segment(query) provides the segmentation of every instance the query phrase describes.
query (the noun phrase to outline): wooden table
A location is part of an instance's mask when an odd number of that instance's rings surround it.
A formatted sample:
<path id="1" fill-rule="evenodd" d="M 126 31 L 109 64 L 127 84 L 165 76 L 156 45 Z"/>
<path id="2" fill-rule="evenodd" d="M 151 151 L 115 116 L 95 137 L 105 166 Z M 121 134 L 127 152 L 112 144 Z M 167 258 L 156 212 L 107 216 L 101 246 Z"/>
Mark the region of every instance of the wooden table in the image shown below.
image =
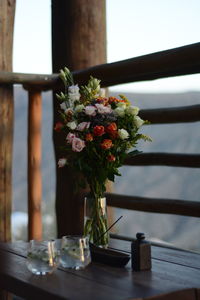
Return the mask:
<path id="1" fill-rule="evenodd" d="M 27 299 L 46 299 L 50 300 L 62 299 L 113 300 L 128 299 L 140 297 L 147 297 L 175 290 L 193 287 L 200 287 L 200 255 L 195 253 L 171 249 L 152 246 L 152 271 L 132 272 L 130 263 L 124 268 L 117 268 L 95 263 L 91 263 L 86 269 L 79 271 L 57 269 L 53 274 L 45 276 L 40 276 L 32 275 L 28 270 L 26 266 L 26 255 L 27 243 L 20 242 L 6 244 L 0 242 L 0 288 Z M 126 251 L 130 251 L 130 242 L 121 241 L 115 240 L 110 244 L 117 249 Z"/>

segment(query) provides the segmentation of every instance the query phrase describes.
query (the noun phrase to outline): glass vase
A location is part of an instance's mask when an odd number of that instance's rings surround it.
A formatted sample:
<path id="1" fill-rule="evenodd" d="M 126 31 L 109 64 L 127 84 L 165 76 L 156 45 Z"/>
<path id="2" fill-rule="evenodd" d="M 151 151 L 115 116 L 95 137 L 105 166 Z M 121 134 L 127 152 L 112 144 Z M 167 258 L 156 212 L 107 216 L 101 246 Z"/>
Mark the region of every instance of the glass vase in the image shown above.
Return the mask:
<path id="1" fill-rule="evenodd" d="M 89 241 L 95 245 L 100 247 L 107 248 L 109 239 L 109 234 L 107 231 L 108 228 L 107 223 L 107 213 L 106 198 L 104 197 L 95 199 L 95 198 L 90 197 L 86 197 L 85 199 L 84 212 L 84 235 L 89 237 Z"/>

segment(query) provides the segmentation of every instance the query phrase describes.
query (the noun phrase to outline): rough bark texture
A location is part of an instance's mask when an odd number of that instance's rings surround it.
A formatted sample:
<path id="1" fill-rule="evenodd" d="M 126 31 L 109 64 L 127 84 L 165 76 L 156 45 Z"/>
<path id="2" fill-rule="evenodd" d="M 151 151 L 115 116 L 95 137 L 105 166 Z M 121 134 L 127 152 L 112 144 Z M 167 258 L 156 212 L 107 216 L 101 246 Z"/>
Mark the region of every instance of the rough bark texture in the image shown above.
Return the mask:
<path id="1" fill-rule="evenodd" d="M 28 228 L 28 236 L 29 240 L 31 239 L 42 240 L 42 214 L 41 210 L 42 188 L 41 163 L 41 140 L 42 134 L 41 130 L 42 108 L 42 102 L 41 93 L 36 91 L 29 91 L 29 103 L 28 126 L 28 213 L 29 217 Z"/>
<path id="2" fill-rule="evenodd" d="M 13 133 L 13 87 L 8 85 L 6 86 L 0 85 L 0 241 L 6 242 L 11 240 L 11 212 L 12 190 L 12 155 Z M 12 72 L 12 57 L 13 35 L 14 18 L 15 10 L 15 0 L 0 0 L 0 70 Z M 11 299 L 11 295 L 8 293 L 0 290 L 0 298 L 6 300 Z"/>
<path id="3" fill-rule="evenodd" d="M 105 1 L 93 0 L 76 0 L 60 1 L 52 0 L 52 39 L 53 61 L 53 72 L 59 72 L 60 69 L 66 66 L 72 71 L 89 67 L 106 62 L 106 34 L 105 11 Z M 81 234 L 83 227 L 83 208 L 82 210 L 83 190 L 78 195 L 74 191 L 74 180 L 76 180 L 76 175 L 68 168 L 63 169 L 57 169 L 56 204 L 57 221 L 58 237 L 67 234 Z M 63 142 L 61 135 L 54 133 L 54 140 L 56 161 L 61 157 L 60 146 Z M 59 118 L 58 113 L 59 103 L 54 96 L 54 124 Z"/>
<path id="4" fill-rule="evenodd" d="M 58 1 L 52 0 L 52 28 L 53 40 L 52 44 L 53 58 L 53 72 L 57 72 L 66 65 L 71 71 L 78 70 L 100 64 L 105 63 L 106 59 L 106 43 L 105 0 L 67 0 L 69 1 L 62 0 Z"/>
<path id="5" fill-rule="evenodd" d="M 12 177 L 12 151 L 13 129 L 13 91 L 12 86 L 0 86 L 0 241 L 9 241 L 11 238 L 11 225 L 10 221 L 11 211 Z M 13 28 L 15 8 L 15 1 L 13 0 L 8 1 L 0 0 L 0 71 L 12 71 L 12 55 L 13 33 Z"/>

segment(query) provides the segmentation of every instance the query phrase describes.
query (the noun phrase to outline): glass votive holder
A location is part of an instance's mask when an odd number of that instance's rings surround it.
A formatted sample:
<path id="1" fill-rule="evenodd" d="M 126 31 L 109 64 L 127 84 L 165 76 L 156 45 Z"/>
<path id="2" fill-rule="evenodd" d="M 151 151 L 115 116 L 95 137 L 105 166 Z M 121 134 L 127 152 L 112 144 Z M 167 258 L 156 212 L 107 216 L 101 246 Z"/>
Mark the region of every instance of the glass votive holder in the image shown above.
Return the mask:
<path id="1" fill-rule="evenodd" d="M 27 268 L 34 274 L 38 275 L 42 275 L 51 274 L 57 267 L 59 263 L 59 250 L 57 249 L 55 241 L 51 240 L 52 241 L 41 241 L 31 240 L 29 244 L 29 247 L 27 255 Z"/>
<path id="2" fill-rule="evenodd" d="M 91 258 L 89 245 L 89 241 L 88 237 L 78 236 L 63 236 L 61 242 L 61 247 L 60 262 L 61 266 L 65 268 L 79 270 L 84 268 L 91 262 Z"/>

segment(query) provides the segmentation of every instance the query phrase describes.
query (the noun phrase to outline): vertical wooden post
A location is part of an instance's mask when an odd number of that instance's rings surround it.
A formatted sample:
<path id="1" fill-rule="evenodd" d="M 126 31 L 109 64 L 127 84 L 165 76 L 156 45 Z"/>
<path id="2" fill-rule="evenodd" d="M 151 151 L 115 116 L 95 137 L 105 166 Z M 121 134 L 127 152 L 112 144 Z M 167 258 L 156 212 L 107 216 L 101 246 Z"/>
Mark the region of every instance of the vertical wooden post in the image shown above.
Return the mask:
<path id="1" fill-rule="evenodd" d="M 11 240 L 11 216 L 12 208 L 11 210 L 12 196 L 12 158 L 13 136 L 13 111 L 14 107 L 13 102 L 13 87 L 4 86 L 0 86 L 0 241 L 6 242 Z M 13 38 L 14 21 L 15 9 L 15 0 L 0 0 L 0 71 L 12 71 L 12 60 Z M 4 291 L 0 291 L 0 299 L 8 300 L 11 299 L 11 295 Z"/>
<path id="2" fill-rule="evenodd" d="M 42 109 L 42 105 L 41 92 L 31 90 L 29 93 L 28 121 L 28 217 L 28 236 L 29 240 L 31 239 L 42 240 L 42 217 L 41 208 L 42 188 L 41 165 L 41 125 Z"/>
<path id="3" fill-rule="evenodd" d="M 0 241 L 9 241 L 11 238 L 11 209 L 12 187 L 12 154 L 13 132 L 13 90 L 12 86 L 0 86 Z M 13 36 L 14 17 L 15 11 L 15 0 L 0 0 L 0 71 L 12 71 L 12 58 Z"/>
<path id="4" fill-rule="evenodd" d="M 71 71 L 81 69 L 106 62 L 106 23 L 105 0 L 59 0 L 52 0 L 52 41 L 53 63 L 53 72 L 60 72 L 58 71 L 66 65 Z M 68 168 L 58 169 L 57 167 L 56 174 L 57 178 L 56 193 L 56 207 L 57 221 L 58 237 L 67 234 L 78 234 L 82 232 L 83 226 L 83 212 L 81 208 L 82 193 L 74 194 L 74 184 L 72 174 Z M 54 132 L 54 143 L 56 162 L 60 157 L 60 146 L 63 142 L 60 136 Z M 59 107 L 57 99 L 54 96 L 54 124 L 59 119 L 58 112 Z"/>

